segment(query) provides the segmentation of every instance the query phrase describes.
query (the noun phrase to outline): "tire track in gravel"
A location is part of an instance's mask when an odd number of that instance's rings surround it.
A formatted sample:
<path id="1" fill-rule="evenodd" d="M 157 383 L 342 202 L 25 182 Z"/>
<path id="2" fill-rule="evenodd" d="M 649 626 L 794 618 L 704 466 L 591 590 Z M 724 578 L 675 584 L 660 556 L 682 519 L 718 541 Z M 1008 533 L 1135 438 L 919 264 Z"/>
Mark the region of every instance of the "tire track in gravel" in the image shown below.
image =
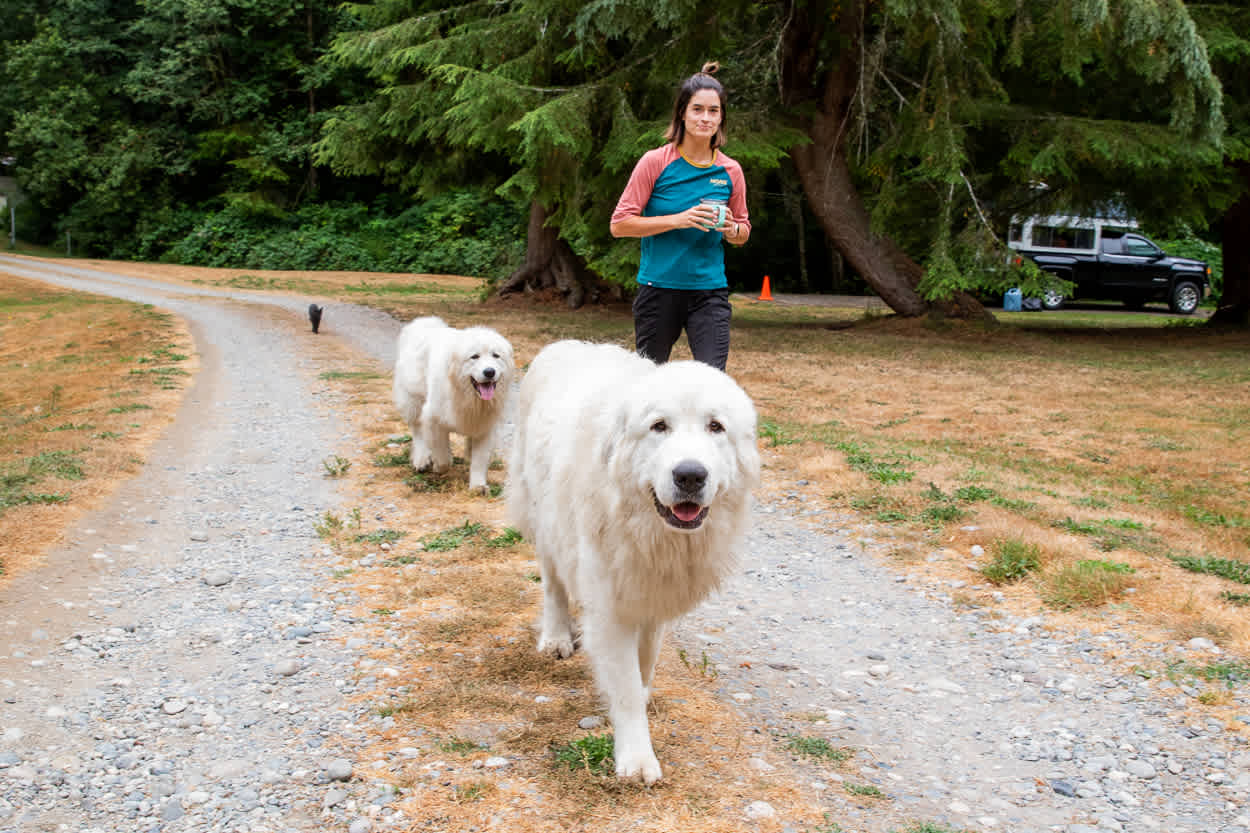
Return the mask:
<path id="1" fill-rule="evenodd" d="M 822 735 L 859 752 L 842 776 L 812 766 L 806 786 L 822 795 L 842 830 L 881 833 L 902 828 L 899 819 L 931 820 L 967 830 L 1082 833 L 1164 830 L 1174 833 L 1250 833 L 1250 753 L 1245 734 L 1193 710 L 1198 689 L 1182 680 L 1145 679 L 1124 671 L 1134 663 L 1157 666 L 1169 660 L 1220 661 L 1218 649 L 1199 642 L 1160 648 L 1141 644 L 1126 630 L 1068 633 L 1048 628 L 1043 616 L 1019 619 L 988 609 L 956 607 L 952 587 L 924 586 L 885 566 L 886 544 L 822 506 L 796 503 L 797 497 L 758 505 L 744 568 L 727 588 L 678 625 L 673 637 L 694 658 L 704 651 L 717 668 L 722 693 L 765 733 Z M 182 296 L 212 296 L 277 306 L 303 320 L 306 301 L 256 293 L 176 289 L 158 282 L 74 268 L 63 279 L 98 287 L 106 279 L 116 292 L 167 293 L 165 307 L 175 310 Z M 340 303 L 326 313 L 334 333 L 387 367 L 400 323 L 372 310 Z M 869 803 L 847 800 L 846 784 L 877 788 L 889 798 Z M 315 447 L 290 485 L 308 487 L 318 457 Z M 270 402 L 298 402 L 306 393 L 294 388 L 269 396 Z M 1250 714 L 1244 690 L 1235 694 L 1239 714 Z M 152 482 L 133 501 L 164 493 Z M 239 534 L 255 533 L 255 518 L 239 522 Z"/>

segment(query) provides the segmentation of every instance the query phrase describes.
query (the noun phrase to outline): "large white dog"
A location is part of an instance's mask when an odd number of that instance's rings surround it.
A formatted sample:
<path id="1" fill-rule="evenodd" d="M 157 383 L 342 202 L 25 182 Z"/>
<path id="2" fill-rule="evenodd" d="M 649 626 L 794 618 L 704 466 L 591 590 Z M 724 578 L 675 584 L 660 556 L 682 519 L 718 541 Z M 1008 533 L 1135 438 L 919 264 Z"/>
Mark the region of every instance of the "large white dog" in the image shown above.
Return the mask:
<path id="1" fill-rule="evenodd" d="M 523 380 L 506 496 L 511 520 L 533 544 L 540 564 L 545 599 L 538 650 L 562 658 L 573 654 L 577 638 L 569 603 L 580 603 L 584 641 L 614 725 L 616 775 L 652 783 L 662 777 L 651 742 L 646 711 L 654 668 L 666 625 L 694 607 L 732 571 L 749 517 L 750 492 L 759 480 L 755 409 L 747 395 L 728 375 L 703 363 L 687 361 L 658 365 L 616 346 L 563 340 L 541 350 Z"/>
<path id="2" fill-rule="evenodd" d="M 508 401 L 515 370 L 512 345 L 492 328 L 453 329 L 436 316 L 415 319 L 400 330 L 394 368 L 393 396 L 396 405 L 411 430 L 411 463 L 416 470 L 446 471 L 452 462 L 450 432 L 466 437 L 470 490 L 486 491 L 487 472 L 496 440 L 495 432 Z"/>

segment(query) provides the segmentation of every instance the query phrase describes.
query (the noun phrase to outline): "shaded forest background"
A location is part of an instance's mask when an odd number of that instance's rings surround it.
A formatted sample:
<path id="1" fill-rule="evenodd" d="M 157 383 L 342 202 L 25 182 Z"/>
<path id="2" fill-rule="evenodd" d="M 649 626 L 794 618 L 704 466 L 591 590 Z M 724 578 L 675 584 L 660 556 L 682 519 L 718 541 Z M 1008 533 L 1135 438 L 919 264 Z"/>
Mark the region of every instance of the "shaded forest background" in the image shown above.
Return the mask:
<path id="1" fill-rule="evenodd" d="M 0 160 L 24 191 L 16 222 L 21 239 L 58 246 L 69 236 L 77 254 L 243 268 L 378 270 L 482 275 L 504 290 L 554 288 L 571 304 L 628 293 L 637 261 L 637 241 L 613 241 L 606 220 L 638 155 L 661 142 L 675 85 L 709 59 L 719 61 L 728 96 L 728 152 L 744 164 L 755 231 L 750 245 L 726 255 L 732 287 L 756 290 L 764 273 L 780 291 L 874 292 L 903 315 L 972 310 L 972 297 L 1042 280 L 1009 268 L 1001 242 L 1012 214 L 1126 209 L 1176 252 L 1223 264 L 1217 320 L 1247 325 L 1250 316 L 1250 3 L 849 0 L 842 2 L 726 2 L 713 7 L 670 0 L 331 3 L 326 0 L 0 0 Z"/>

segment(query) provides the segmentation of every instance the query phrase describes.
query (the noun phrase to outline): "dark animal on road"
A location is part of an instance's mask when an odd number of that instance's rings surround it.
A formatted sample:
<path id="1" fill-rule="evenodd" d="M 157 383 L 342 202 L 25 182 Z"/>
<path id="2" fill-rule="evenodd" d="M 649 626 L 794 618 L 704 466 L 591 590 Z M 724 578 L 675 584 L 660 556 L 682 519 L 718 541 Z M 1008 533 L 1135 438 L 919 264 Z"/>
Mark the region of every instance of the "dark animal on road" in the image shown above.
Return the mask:
<path id="1" fill-rule="evenodd" d="M 323 308 L 315 304 L 310 304 L 308 310 L 308 314 L 312 327 L 312 331 L 314 334 L 318 333 L 323 310 Z"/>

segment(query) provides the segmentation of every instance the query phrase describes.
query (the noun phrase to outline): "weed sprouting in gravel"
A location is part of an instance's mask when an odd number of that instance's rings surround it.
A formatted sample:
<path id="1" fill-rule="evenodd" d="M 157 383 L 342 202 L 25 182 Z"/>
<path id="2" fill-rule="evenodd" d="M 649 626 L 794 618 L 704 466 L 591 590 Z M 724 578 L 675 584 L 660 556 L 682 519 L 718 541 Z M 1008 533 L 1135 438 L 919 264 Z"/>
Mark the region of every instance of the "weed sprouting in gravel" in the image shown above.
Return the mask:
<path id="1" fill-rule="evenodd" d="M 392 543 L 404 537 L 409 533 L 403 531 L 388 529 L 379 529 L 365 533 L 361 533 L 354 536 L 353 541 L 359 543 L 371 543 L 375 544 L 386 543 Z"/>
<path id="2" fill-rule="evenodd" d="M 795 735 L 788 735 L 786 739 L 785 748 L 804 757 L 826 760 L 838 763 L 848 760 L 854 752 L 846 747 L 835 747 L 826 738 Z"/>
<path id="3" fill-rule="evenodd" d="M 860 785 L 849 783 L 845 783 L 844 785 L 847 792 L 857 796 L 866 797 L 885 797 L 885 794 L 877 787 L 873 785 Z"/>
<path id="4" fill-rule="evenodd" d="M 336 454 L 322 460 L 322 464 L 328 477 L 335 478 L 344 476 L 350 469 L 352 464 L 351 461 Z"/>

